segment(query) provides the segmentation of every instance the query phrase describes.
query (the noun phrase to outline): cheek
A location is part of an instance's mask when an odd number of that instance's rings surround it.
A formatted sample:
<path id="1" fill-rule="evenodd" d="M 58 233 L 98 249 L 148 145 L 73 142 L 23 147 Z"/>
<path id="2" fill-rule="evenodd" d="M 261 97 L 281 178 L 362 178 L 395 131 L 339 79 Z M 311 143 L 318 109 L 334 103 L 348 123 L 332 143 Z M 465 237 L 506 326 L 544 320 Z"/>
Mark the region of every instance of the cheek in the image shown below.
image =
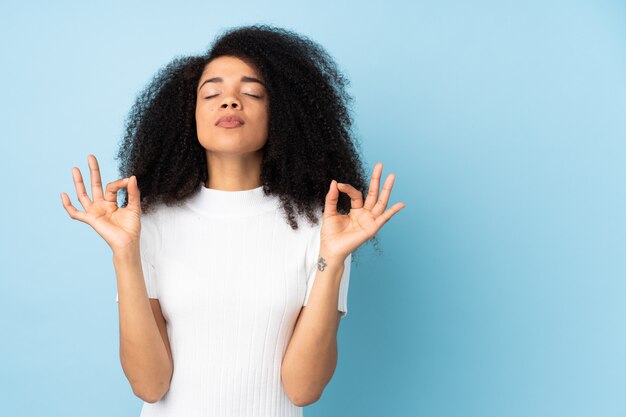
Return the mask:
<path id="1" fill-rule="evenodd" d="M 205 107 L 206 106 L 197 106 L 196 108 L 195 115 L 196 133 L 199 139 L 205 138 L 209 134 L 210 124 L 210 118 Z"/>
<path id="2" fill-rule="evenodd" d="M 208 111 L 209 110 L 206 103 L 201 103 L 201 102 L 196 104 L 196 108 L 195 113 L 196 121 L 198 125 L 199 126 L 208 120 L 209 116 Z"/>
<path id="3" fill-rule="evenodd" d="M 261 115 L 262 113 L 261 119 L 266 123 L 263 123 L 267 126 L 269 123 L 269 104 L 267 107 L 263 109 Z"/>

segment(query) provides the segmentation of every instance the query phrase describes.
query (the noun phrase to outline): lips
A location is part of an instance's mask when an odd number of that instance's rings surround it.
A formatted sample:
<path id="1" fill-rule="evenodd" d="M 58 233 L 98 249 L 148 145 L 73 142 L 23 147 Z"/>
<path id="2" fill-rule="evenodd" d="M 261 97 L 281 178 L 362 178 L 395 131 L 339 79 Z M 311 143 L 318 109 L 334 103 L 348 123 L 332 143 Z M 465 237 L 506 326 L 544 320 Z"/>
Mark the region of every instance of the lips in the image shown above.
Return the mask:
<path id="1" fill-rule="evenodd" d="M 234 115 L 226 115 L 228 116 L 223 116 L 218 119 L 216 123 L 216 126 L 224 127 L 229 128 L 242 126 L 244 124 L 243 120 L 239 117 Z"/>

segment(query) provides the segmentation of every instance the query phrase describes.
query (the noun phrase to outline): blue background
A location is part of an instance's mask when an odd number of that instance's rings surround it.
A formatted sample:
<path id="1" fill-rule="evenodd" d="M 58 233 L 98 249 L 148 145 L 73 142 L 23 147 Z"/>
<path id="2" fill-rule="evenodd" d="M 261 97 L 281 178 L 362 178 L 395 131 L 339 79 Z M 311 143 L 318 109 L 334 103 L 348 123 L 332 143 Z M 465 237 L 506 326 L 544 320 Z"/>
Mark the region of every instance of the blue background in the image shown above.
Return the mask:
<path id="1" fill-rule="evenodd" d="M 407 206 L 380 230 L 382 257 L 368 245 L 352 268 L 348 315 L 339 328 L 339 365 L 321 400 L 305 409 L 306 416 L 626 416 L 626 220 L 626 3 L 615 1 L 429 1 L 350 1 L 339 3 L 324 0 L 312 2 L 93 2 L 4 2 L 0 5 L 2 58 L 0 111 L 3 194 L 0 272 L 0 414 L 8 416 L 138 416 L 142 403 L 132 392 L 120 366 L 116 283 L 109 247 L 89 225 L 70 219 L 61 204 L 61 190 L 80 208 L 71 177 L 72 165 L 87 173 L 87 154 L 98 156 L 106 183 L 118 178 L 113 155 L 122 136 L 123 120 L 140 89 L 174 56 L 202 52 L 221 29 L 249 23 L 270 23 L 303 33 L 326 47 L 351 81 L 356 128 L 368 167 L 382 160 L 385 172 L 398 175 L 390 203 L 404 201 Z"/>

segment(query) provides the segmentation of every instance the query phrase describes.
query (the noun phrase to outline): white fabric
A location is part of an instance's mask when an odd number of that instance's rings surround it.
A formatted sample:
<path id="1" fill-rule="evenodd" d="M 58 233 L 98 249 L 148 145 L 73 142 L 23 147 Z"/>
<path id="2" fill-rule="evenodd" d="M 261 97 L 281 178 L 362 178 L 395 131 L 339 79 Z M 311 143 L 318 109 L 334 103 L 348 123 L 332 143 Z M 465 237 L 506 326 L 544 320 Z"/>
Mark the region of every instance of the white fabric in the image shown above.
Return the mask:
<path id="1" fill-rule="evenodd" d="M 307 303 L 316 277 L 322 211 L 318 213 L 319 225 L 310 225 L 304 216 L 298 216 L 298 229 L 294 230 L 288 225 L 277 196 L 265 196 L 262 187 L 241 191 L 225 191 L 206 188 L 201 184 L 199 192 L 179 206 L 160 205 L 154 212 L 142 215 L 142 231 L 140 244 L 141 260 L 148 297 L 159 299 L 165 320 L 174 362 L 174 371 L 169 390 L 159 402 L 143 404 L 141 417 L 222 417 L 271 417 L 302 416 L 302 408 L 292 404 L 284 392 L 280 376 L 280 366 L 300 310 Z M 347 298 L 351 260 L 351 254 L 345 260 L 337 304 L 344 317 L 347 313 Z"/>

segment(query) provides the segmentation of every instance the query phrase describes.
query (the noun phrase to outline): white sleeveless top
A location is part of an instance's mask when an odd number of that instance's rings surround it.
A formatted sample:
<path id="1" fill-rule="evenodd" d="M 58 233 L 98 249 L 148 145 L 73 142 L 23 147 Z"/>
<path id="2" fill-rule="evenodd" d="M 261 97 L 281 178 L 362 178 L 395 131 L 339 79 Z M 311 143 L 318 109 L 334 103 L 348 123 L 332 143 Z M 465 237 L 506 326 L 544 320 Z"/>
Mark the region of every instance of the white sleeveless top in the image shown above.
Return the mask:
<path id="1" fill-rule="evenodd" d="M 280 367 L 301 307 L 307 303 L 314 282 L 320 242 L 321 207 L 319 211 L 319 224 L 311 226 L 304 216 L 298 217 L 298 230 L 293 230 L 286 221 L 277 196 L 265 196 L 262 187 L 241 191 L 227 191 L 210 189 L 201 184 L 199 192 L 178 207 L 159 206 L 155 211 L 141 216 L 142 229 L 140 241 L 141 260 L 148 297 L 158 299 L 165 319 L 174 364 L 170 388 L 161 400 L 155 403 L 144 402 L 140 417 L 284 417 L 302 416 L 302 408 L 291 403 L 285 393 L 281 382 Z M 346 258 L 337 304 L 344 317 L 347 313 L 347 298 L 351 261 L 351 254 Z"/>

